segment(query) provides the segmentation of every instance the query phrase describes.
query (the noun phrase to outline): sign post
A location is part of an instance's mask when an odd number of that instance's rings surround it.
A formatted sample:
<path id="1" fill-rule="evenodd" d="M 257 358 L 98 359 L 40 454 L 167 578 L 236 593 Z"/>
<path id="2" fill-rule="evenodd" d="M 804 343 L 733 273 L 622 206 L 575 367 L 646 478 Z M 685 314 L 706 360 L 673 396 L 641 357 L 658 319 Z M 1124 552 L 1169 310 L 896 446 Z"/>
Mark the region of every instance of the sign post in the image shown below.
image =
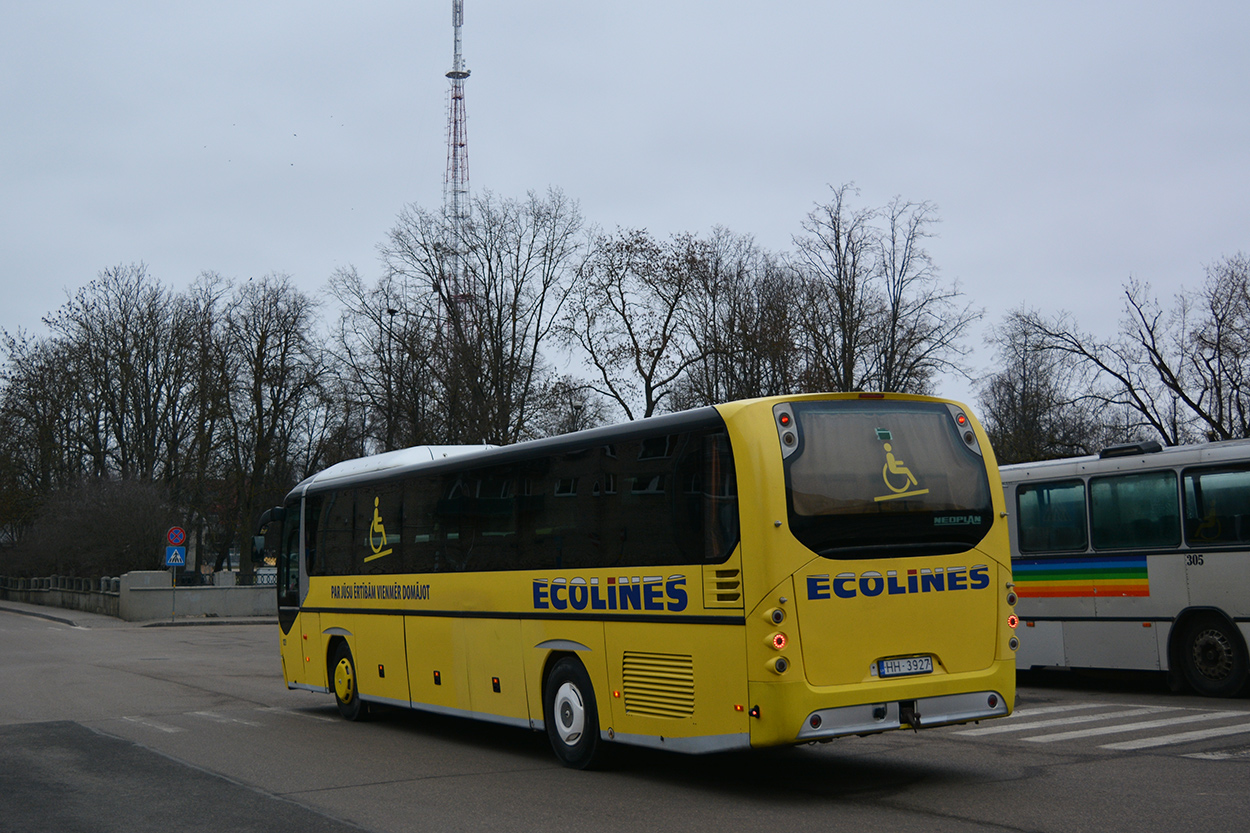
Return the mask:
<path id="1" fill-rule="evenodd" d="M 175 617 L 176 603 L 177 571 L 179 567 L 186 567 L 186 535 L 184 529 L 174 526 L 167 531 L 167 543 L 165 555 L 165 565 L 171 569 L 171 623 Z"/>

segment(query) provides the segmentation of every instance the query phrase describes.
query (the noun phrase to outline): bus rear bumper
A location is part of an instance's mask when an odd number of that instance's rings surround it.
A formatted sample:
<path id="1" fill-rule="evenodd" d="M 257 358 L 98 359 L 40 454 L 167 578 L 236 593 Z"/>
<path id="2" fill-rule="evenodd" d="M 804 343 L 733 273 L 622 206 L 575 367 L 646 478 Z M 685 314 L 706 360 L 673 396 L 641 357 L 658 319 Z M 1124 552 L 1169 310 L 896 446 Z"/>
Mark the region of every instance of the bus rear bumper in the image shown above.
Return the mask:
<path id="1" fill-rule="evenodd" d="M 1008 715 L 1008 705 L 1001 693 L 994 691 L 978 691 L 889 702 L 874 703 L 822 709 L 810 712 L 798 734 L 796 740 L 803 741 L 882 732 L 909 726 L 915 729 L 963 723 Z"/>

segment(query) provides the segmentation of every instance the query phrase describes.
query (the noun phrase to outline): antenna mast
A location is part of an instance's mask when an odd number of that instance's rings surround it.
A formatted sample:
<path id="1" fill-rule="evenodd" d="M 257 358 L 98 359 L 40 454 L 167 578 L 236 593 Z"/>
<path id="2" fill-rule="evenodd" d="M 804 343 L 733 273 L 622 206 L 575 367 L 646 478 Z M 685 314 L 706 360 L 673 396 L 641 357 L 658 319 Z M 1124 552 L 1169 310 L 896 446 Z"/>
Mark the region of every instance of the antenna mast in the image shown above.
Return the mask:
<path id="1" fill-rule="evenodd" d="M 448 139 L 447 162 L 444 186 L 444 208 L 455 239 L 453 244 L 459 253 L 463 228 L 469 217 L 469 182 L 464 82 L 470 75 L 462 55 L 463 0 L 452 0 L 452 18 L 454 33 L 454 49 L 452 69 L 445 74 L 451 83 L 448 117 Z M 461 279 L 461 264 L 457 255 L 454 279 L 458 284 Z M 453 286 L 453 297 L 461 293 L 461 286 Z"/>

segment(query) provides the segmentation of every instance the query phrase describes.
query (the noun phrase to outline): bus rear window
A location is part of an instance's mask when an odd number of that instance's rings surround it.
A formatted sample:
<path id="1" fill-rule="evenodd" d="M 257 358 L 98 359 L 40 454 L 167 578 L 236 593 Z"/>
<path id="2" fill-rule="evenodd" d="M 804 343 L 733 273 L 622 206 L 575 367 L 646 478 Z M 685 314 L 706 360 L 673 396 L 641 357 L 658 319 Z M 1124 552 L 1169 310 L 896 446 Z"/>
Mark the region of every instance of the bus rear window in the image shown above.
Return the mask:
<path id="1" fill-rule="evenodd" d="M 797 447 L 786 459 L 786 486 L 790 529 L 803 544 L 823 556 L 839 558 L 878 557 L 884 554 L 916 555 L 954 553 L 976 546 L 993 525 L 991 492 L 983 459 L 976 447 L 965 442 L 949 408 L 941 403 L 884 400 L 856 401 L 793 402 Z"/>

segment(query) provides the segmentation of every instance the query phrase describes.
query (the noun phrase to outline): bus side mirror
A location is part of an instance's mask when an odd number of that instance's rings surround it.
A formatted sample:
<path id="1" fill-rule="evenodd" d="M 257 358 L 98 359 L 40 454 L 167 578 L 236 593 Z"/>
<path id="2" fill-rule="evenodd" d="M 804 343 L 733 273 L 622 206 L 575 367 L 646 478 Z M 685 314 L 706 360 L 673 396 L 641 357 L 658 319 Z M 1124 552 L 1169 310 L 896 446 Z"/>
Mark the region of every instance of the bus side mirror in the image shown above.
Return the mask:
<path id="1" fill-rule="evenodd" d="M 263 564 L 265 556 L 264 552 L 265 536 L 262 535 L 252 536 L 251 559 L 253 564 Z"/>

